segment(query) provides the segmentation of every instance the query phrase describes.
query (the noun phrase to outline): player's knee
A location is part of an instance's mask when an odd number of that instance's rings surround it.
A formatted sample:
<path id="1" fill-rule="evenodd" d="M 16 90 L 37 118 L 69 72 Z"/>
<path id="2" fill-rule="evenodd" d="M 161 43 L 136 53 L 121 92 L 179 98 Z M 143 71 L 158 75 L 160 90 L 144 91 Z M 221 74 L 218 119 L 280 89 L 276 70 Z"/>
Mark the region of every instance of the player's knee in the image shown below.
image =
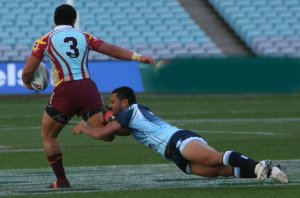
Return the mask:
<path id="1" fill-rule="evenodd" d="M 217 166 L 222 164 L 222 153 L 216 152 L 215 153 L 207 155 L 205 158 L 207 158 L 204 161 L 204 165 L 211 167 L 213 166 Z"/>
<path id="2" fill-rule="evenodd" d="M 45 129 L 43 129 L 42 132 L 42 138 L 45 140 L 43 141 L 55 138 L 57 138 L 58 134 L 59 133 L 53 133 L 55 132 Z"/>
<path id="3" fill-rule="evenodd" d="M 210 167 L 211 167 L 215 166 L 220 165 L 220 159 L 216 156 L 212 156 L 208 155 L 208 157 L 207 155 L 203 161 L 203 165 Z"/>
<path id="4" fill-rule="evenodd" d="M 216 171 L 211 171 L 209 175 L 207 176 L 213 178 L 214 177 L 218 177 L 219 176 L 218 171 L 214 170 Z"/>
<path id="5" fill-rule="evenodd" d="M 42 137 L 44 140 L 55 139 L 57 138 L 57 135 L 49 134 L 43 134 Z"/>
<path id="6" fill-rule="evenodd" d="M 199 171 L 193 171 L 192 169 L 192 174 L 201 176 L 205 177 L 209 177 L 211 178 L 220 176 L 219 170 L 216 168 L 215 169 L 211 169 L 207 170 L 208 169 Z"/>
<path id="7" fill-rule="evenodd" d="M 220 168 L 216 167 L 215 169 L 211 170 L 209 178 L 210 177 L 214 177 L 223 176 L 222 171 Z"/>

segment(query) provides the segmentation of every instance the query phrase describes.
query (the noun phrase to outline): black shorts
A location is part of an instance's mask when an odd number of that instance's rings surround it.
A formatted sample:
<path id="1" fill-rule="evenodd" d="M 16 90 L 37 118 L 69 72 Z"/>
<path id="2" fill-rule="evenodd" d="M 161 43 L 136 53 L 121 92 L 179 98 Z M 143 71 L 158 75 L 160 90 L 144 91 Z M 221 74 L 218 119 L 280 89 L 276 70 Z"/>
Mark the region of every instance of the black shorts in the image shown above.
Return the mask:
<path id="1" fill-rule="evenodd" d="M 189 169 L 189 161 L 185 159 L 182 155 L 180 151 L 180 146 L 181 146 L 183 141 L 190 138 L 199 138 L 205 142 L 201 136 L 191 131 L 185 130 L 181 130 L 177 132 L 171 137 L 166 150 L 166 158 L 174 162 L 183 172 L 187 174 L 191 174 L 191 172 Z"/>

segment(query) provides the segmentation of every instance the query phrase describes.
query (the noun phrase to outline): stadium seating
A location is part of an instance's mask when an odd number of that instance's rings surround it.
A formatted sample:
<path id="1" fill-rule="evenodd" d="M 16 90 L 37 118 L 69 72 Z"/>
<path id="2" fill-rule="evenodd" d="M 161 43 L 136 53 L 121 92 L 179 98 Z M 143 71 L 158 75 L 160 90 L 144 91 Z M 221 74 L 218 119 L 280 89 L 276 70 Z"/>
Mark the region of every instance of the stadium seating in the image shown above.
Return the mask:
<path id="1" fill-rule="evenodd" d="M 157 1 L 149 0 L 138 1 L 134 0 L 121 1 L 117 0 L 101 1 L 96 1 L 76 0 L 74 5 L 79 14 L 80 29 L 93 34 L 109 43 L 116 44 L 136 51 L 140 53 L 152 55 L 156 58 L 169 58 L 185 56 L 222 56 L 222 52 L 196 23 L 176 0 L 161 0 Z M 53 12 L 56 6 L 61 4 L 61 0 L 50 0 L 46 1 L 34 0 L 16 0 L 12 1 L 0 1 L 0 29 L 2 30 L 0 34 L 0 61 L 20 61 L 25 60 L 31 50 L 33 42 L 40 36 L 45 34 L 53 28 Z M 95 53 L 90 53 L 89 60 L 108 60 L 109 57 Z"/>
<path id="2" fill-rule="evenodd" d="M 81 29 L 85 30 L 106 41 L 115 44 L 134 50 L 142 54 L 148 54 L 152 55 L 156 58 L 169 58 L 194 55 L 207 56 L 222 55 L 222 53 L 205 33 L 198 26 L 176 0 L 164 0 L 156 1 L 148 0 L 140 1 L 130 0 L 121 2 L 117 0 L 105 1 L 96 1 L 87 3 L 83 0 L 78 0 L 75 5 L 80 12 Z M 99 60 L 104 60 L 108 57 L 95 53 L 91 53 L 89 58 Z M 187 46 L 194 44 L 193 49 Z"/>
<path id="3" fill-rule="evenodd" d="M 257 55 L 266 56 L 277 56 L 300 57 L 300 23 L 299 25 L 300 17 L 300 0 L 259 0 L 255 1 L 251 0 L 209 0 L 214 7 L 224 19 L 240 37 Z"/>

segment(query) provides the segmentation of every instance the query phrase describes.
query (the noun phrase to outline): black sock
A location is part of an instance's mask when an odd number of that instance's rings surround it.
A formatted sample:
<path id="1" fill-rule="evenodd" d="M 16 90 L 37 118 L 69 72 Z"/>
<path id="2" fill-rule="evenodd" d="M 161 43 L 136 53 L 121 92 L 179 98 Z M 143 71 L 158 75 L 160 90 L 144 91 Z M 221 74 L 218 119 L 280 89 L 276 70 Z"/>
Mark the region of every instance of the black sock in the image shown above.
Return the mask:
<path id="1" fill-rule="evenodd" d="M 259 162 L 256 161 L 248 157 L 237 152 L 231 151 L 226 151 L 223 157 L 223 164 L 225 165 L 229 165 L 235 167 L 239 167 L 240 169 L 240 177 L 243 178 L 256 178 L 256 175 L 254 171 L 255 167 Z"/>

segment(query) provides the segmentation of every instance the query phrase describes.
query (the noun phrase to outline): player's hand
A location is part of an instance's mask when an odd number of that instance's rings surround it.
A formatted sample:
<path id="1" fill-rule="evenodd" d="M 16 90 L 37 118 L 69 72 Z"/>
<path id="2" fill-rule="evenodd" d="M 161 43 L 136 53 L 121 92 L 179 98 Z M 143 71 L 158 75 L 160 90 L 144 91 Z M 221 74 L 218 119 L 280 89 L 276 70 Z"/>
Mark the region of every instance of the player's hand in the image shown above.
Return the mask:
<path id="1" fill-rule="evenodd" d="M 87 122 L 81 121 L 78 125 L 74 127 L 72 131 L 73 131 L 73 135 L 77 135 L 83 133 L 83 131 L 87 124 L 85 123 Z"/>
<path id="2" fill-rule="evenodd" d="M 140 61 L 141 62 L 146 64 L 150 64 L 154 66 L 156 65 L 155 59 L 154 58 L 150 56 L 142 55 Z"/>
<path id="3" fill-rule="evenodd" d="M 116 120 L 116 119 L 112 111 L 113 110 L 108 110 L 104 115 L 104 120 L 106 124 L 114 120 Z"/>
<path id="4" fill-rule="evenodd" d="M 23 84 L 24 87 L 31 90 L 35 90 L 34 89 L 31 84 Z"/>

